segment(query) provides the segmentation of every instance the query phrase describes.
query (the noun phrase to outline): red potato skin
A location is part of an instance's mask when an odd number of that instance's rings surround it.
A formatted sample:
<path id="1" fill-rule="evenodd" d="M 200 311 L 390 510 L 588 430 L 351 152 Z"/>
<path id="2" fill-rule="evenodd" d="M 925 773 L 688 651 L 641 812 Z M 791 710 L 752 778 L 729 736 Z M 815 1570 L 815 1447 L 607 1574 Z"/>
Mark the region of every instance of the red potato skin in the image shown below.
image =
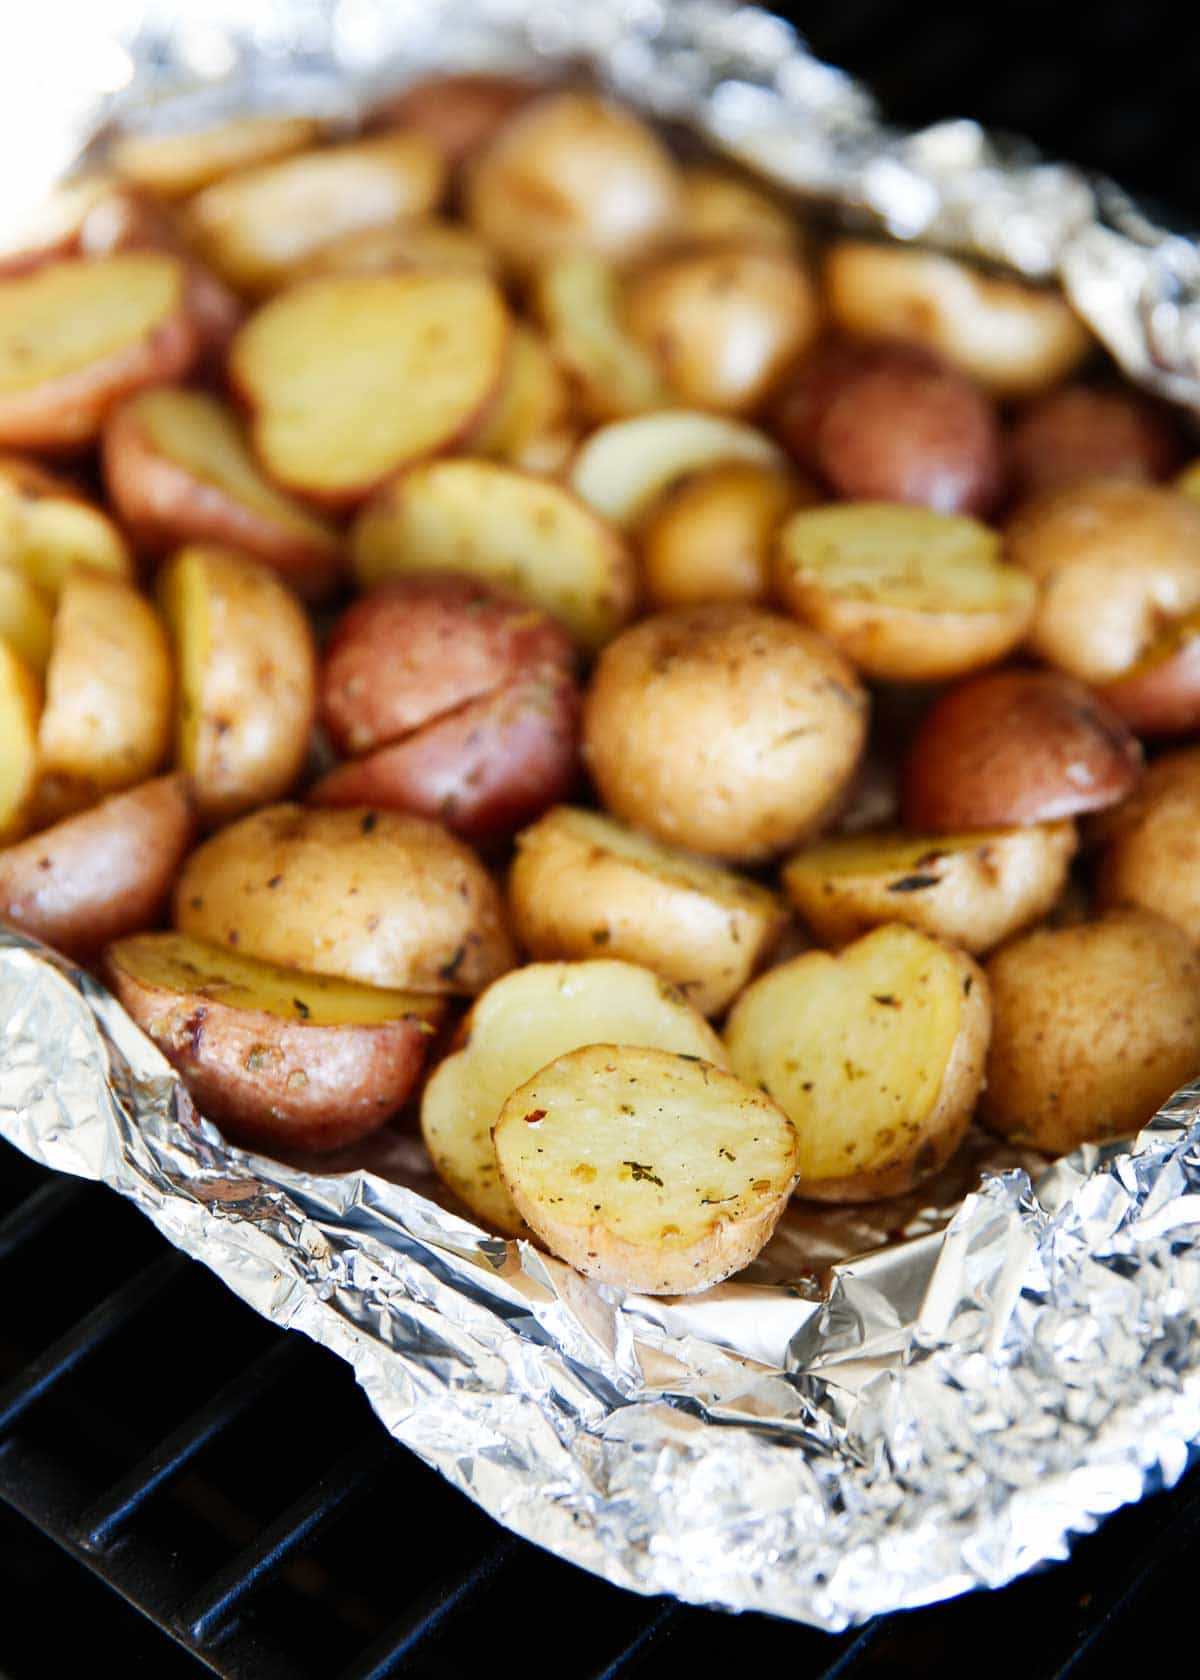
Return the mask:
<path id="1" fill-rule="evenodd" d="M 1200 614 L 1191 614 L 1168 633 L 1163 647 L 1152 649 L 1147 658 L 1115 680 L 1099 688 L 1098 692 L 1126 721 L 1137 734 L 1154 738 L 1184 735 L 1200 730 Z"/>
<path id="2" fill-rule="evenodd" d="M 371 128 L 405 127 L 418 130 L 436 145 L 451 167 L 456 167 L 486 143 L 507 118 L 545 90 L 544 86 L 518 77 L 487 73 L 464 73 L 423 78 L 377 108 L 372 115 Z"/>
<path id="3" fill-rule="evenodd" d="M 479 846 L 505 838 L 569 795 L 578 776 L 581 700 L 573 679 L 556 666 L 522 676 L 426 725 L 417 732 L 326 774 L 309 793 L 311 803 L 349 806 L 370 805 L 404 810 L 439 820 L 454 833 Z"/>
<path id="4" fill-rule="evenodd" d="M 901 810 L 905 826 L 918 831 L 952 832 L 1055 821 L 1116 804 L 1133 789 L 1141 769 L 1141 747 L 1117 713 L 1090 689 L 1058 672 L 1012 669 L 990 672 L 952 688 L 935 703 L 916 732 L 902 776 Z"/>
<path id="5" fill-rule="evenodd" d="M 1168 479 L 1183 461 L 1183 451 L 1178 430 L 1166 410 L 1137 393 L 1072 384 L 1061 388 L 1027 408 L 1014 425 L 1009 442 L 1010 477 L 1014 492 L 1021 498 L 1098 477 L 1117 477 L 1151 483 Z"/>
<path id="6" fill-rule="evenodd" d="M 155 926 L 159 922 L 184 856 L 196 835 L 196 819 L 186 779 L 177 773 L 145 782 L 0 852 L 0 916 L 28 934 L 83 962 L 91 959 L 111 940 Z"/>

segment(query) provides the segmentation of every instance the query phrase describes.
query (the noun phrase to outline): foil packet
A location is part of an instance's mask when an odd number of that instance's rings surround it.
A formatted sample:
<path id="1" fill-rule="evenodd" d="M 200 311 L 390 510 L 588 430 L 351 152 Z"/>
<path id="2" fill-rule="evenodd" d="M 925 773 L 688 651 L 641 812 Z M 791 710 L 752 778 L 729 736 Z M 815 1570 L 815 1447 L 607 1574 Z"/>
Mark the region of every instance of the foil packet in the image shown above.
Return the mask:
<path id="1" fill-rule="evenodd" d="M 0 1134 L 49 1167 L 105 1182 L 138 1203 L 165 1236 L 277 1325 L 300 1330 L 347 1359 L 386 1428 L 508 1528 L 625 1588 L 738 1610 L 760 1610 L 830 1629 L 1005 1581 L 1056 1558 L 1110 1511 L 1180 1477 L 1200 1436 L 1200 1083 L 1178 1093 L 1133 1143 L 1087 1148 L 1052 1166 L 977 1134 L 940 1178 L 910 1197 L 873 1208 L 791 1208 L 760 1259 L 735 1279 L 694 1297 L 652 1300 L 593 1283 L 533 1247 L 485 1235 L 451 1205 L 414 1136 L 396 1128 L 314 1169 L 236 1150 L 197 1114 L 175 1073 L 96 980 L 19 935 L 0 929 Z M 346 120 L 403 79 L 433 68 L 581 68 L 655 116 L 688 124 L 712 144 L 839 217 L 1059 282 L 1130 377 L 1200 413 L 1200 245 L 1156 227 L 1116 189 L 959 121 L 907 136 L 886 129 L 868 97 L 841 73 L 812 59 L 780 19 L 719 0 L 391 0 L 277 0 L 255 7 L 97 0 L 77 28 L 65 74 L 52 3 L 30 25 L 46 34 L 46 63 L 20 66 L 43 111 L 41 135 L 22 132 L 20 190 L 32 202 L 80 151 L 120 125 L 177 127 L 243 108 L 317 111 Z M 0 199 L 0 236 L 22 209 Z"/>

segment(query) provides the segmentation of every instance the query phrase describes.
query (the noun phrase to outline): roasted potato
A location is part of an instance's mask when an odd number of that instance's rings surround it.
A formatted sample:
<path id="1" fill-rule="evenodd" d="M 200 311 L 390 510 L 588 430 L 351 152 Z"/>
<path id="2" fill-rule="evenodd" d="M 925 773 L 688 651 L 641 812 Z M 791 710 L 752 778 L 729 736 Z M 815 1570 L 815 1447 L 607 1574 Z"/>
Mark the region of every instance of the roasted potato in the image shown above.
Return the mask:
<path id="1" fill-rule="evenodd" d="M 840 946 L 885 923 L 900 922 L 951 942 L 978 956 L 1045 915 L 1062 895 L 1078 841 L 1074 824 L 1067 821 L 980 833 L 935 836 L 885 832 L 863 833 L 830 839 L 800 851 L 783 869 L 783 883 L 787 894 L 814 935 L 825 945 Z"/>
<path id="2" fill-rule="evenodd" d="M 748 606 L 718 604 L 655 615 L 624 631 L 601 652 L 584 706 L 585 760 L 611 812 L 673 845 L 731 860 L 757 860 L 796 843 L 820 824 L 852 780 L 866 732 L 867 701 L 851 669 L 831 646 L 804 626 Z"/>
<path id="3" fill-rule="evenodd" d="M 74 486 L 17 457 L 0 457 L 0 562 L 23 571 L 37 588 L 56 596 L 66 575 L 77 564 L 125 577 L 132 576 L 132 565 L 125 541 L 109 517 L 84 499 Z"/>
<path id="4" fill-rule="evenodd" d="M 1095 877 L 1096 896 L 1101 906 L 1134 906 L 1157 914 L 1181 929 L 1196 947 L 1200 947 L 1200 748 L 1192 747 L 1163 755 L 1150 766 L 1131 797 L 1096 821 L 1092 837 L 1104 846 Z"/>
<path id="5" fill-rule="evenodd" d="M 1200 458 L 1189 463 L 1179 475 L 1175 482 L 1175 487 L 1179 492 L 1192 498 L 1200 500 Z"/>
<path id="6" fill-rule="evenodd" d="M 274 572 L 234 551 L 193 545 L 176 554 L 159 575 L 159 593 L 175 644 L 179 689 L 177 764 L 191 776 L 197 806 L 204 821 L 217 824 L 286 793 L 296 781 L 306 756 L 316 705 L 316 656 L 312 630 L 302 608 Z"/>
<path id="7" fill-rule="evenodd" d="M 372 274 L 398 272 L 411 269 L 496 274 L 500 267 L 495 253 L 476 235 L 459 224 L 435 215 L 346 235 L 319 246 L 303 264 L 298 279 L 337 274 Z"/>
<path id="8" fill-rule="evenodd" d="M 804 245 L 803 231 L 793 212 L 759 183 L 722 167 L 695 165 L 684 168 L 679 179 L 680 209 L 676 232 L 679 239 L 689 246 L 729 245 L 766 247 L 794 251 Z"/>
<path id="9" fill-rule="evenodd" d="M 37 676 L 24 659 L 4 640 L 0 638 L 0 844 L 16 837 L 28 826 L 38 773 L 38 724 L 42 706 L 42 688 Z"/>
<path id="10" fill-rule="evenodd" d="M 552 810 L 520 835 L 508 884 L 511 921 L 520 946 L 533 958 L 587 958 L 600 952 L 641 964 L 677 986 L 702 1014 L 718 1015 L 760 967 L 781 934 L 787 915 L 775 893 L 730 871 L 647 838 L 602 814 L 564 806 Z"/>
<path id="11" fill-rule="evenodd" d="M 776 574 L 779 596 L 791 610 L 837 645 L 868 677 L 899 682 L 934 682 L 958 677 L 1004 658 L 1022 640 L 1035 614 L 1036 590 L 1026 573 L 1003 563 L 999 538 L 975 520 L 894 503 L 857 502 L 849 505 L 802 510 L 791 517 L 779 535 Z"/>
<path id="12" fill-rule="evenodd" d="M 249 1146 L 327 1152 L 357 1141 L 378 1130 L 408 1099 L 420 1074 L 428 1045 L 445 1006 L 443 999 L 405 991 L 392 991 L 270 965 L 175 932 L 145 933 L 116 941 L 105 951 L 104 976 L 121 1005 L 177 1069 L 202 1114 L 218 1123 L 233 1142 Z"/>
<path id="13" fill-rule="evenodd" d="M 195 821 L 185 778 L 175 774 L 150 780 L 0 851 L 0 917 L 78 960 L 92 960 L 109 941 L 157 924 L 194 831 Z"/>
<path id="14" fill-rule="evenodd" d="M 726 1067 L 725 1049 L 714 1032 L 674 989 L 644 969 L 622 961 L 598 960 L 562 963 L 532 963 L 496 981 L 475 1002 L 462 1027 L 462 1048 L 435 1068 L 422 1093 L 420 1128 L 438 1174 L 478 1219 L 506 1235 L 527 1235 L 526 1227 L 500 1177 L 491 1135 L 506 1097 L 551 1060 L 597 1040 L 657 1048 Z"/>
<path id="15" fill-rule="evenodd" d="M 874 930 L 839 953 L 809 952 L 771 970 L 750 985 L 732 1009 L 725 1035 L 732 1068 L 743 1080 L 770 1094 L 793 1120 L 799 1143 L 797 1194 L 825 1201 L 866 1201 L 904 1193 L 942 1167 L 958 1149 L 982 1086 L 991 1022 L 987 980 L 969 955 L 907 927 L 889 924 Z"/>
<path id="16" fill-rule="evenodd" d="M 1200 608 L 1167 625 L 1126 673 L 1099 687 L 1098 691 L 1140 736 L 1155 737 L 1187 735 L 1200 729 Z"/>
<path id="17" fill-rule="evenodd" d="M 49 658 L 52 634 L 53 612 L 49 596 L 16 567 L 0 561 L 0 639 L 39 677 L 43 675 Z"/>
<path id="18" fill-rule="evenodd" d="M 109 147 L 105 160 L 118 175 L 161 198 L 182 199 L 228 175 L 272 162 L 319 143 L 322 125 L 312 117 L 265 112 L 238 116 L 208 127 L 185 131 L 131 132 L 118 135 Z"/>
<path id="19" fill-rule="evenodd" d="M 1080 684 L 1058 672 L 1011 669 L 984 673 L 950 689 L 934 704 L 918 728 L 907 757 L 902 777 L 902 810 L 905 825 L 916 832 L 950 833 L 1052 822 L 1116 804 L 1131 792 L 1140 773 L 1141 756 L 1138 744 L 1113 708 Z"/>
<path id="20" fill-rule="evenodd" d="M 1157 917 L 1138 911 L 1116 911 L 1083 925 L 1034 931 L 1006 945 L 987 963 L 994 1022 L 980 1116 L 991 1129 L 1050 1154 L 1066 1153 L 1085 1141 L 1126 1135 L 1145 1124 L 1174 1090 L 1195 1075 L 1200 1064 L 1200 963 L 1182 933 Z"/>
<path id="21" fill-rule="evenodd" d="M 506 1099 L 493 1135 L 501 1177 L 522 1217 L 553 1252 L 582 1272 L 600 1281 L 647 1294 L 685 1295 L 709 1287 L 747 1265 L 767 1242 L 788 1200 L 796 1170 L 797 1138 L 790 1122 L 773 1100 L 711 1064 L 660 1050 L 601 1044 L 572 1051 L 542 1069 Z"/>
<path id="22" fill-rule="evenodd" d="M 1165 481 L 1177 467 L 1182 454 L 1178 430 L 1165 409 L 1132 390 L 1070 384 L 1048 393 L 1024 411 L 1014 425 L 1009 442 L 1010 474 L 1016 494 L 1026 497 L 1096 478 L 1117 478 L 1145 482 Z"/>
<path id="23" fill-rule="evenodd" d="M 263 808 L 219 831 L 191 854 L 179 876 L 173 901 L 177 929 L 265 961 L 393 989 L 472 995 L 513 965 L 513 953 L 497 888 L 472 852 L 435 823 L 391 811 L 316 809 L 284 805 Z"/>
<path id="24" fill-rule="evenodd" d="M 513 331 L 508 359 L 500 390 L 481 427 L 471 439 L 471 452 L 517 467 L 535 471 L 554 471 L 565 459 L 574 444 L 570 393 L 566 378 L 541 336 L 532 328 L 518 322 Z"/>
<path id="25" fill-rule="evenodd" d="M 571 376 L 580 407 L 591 421 L 603 421 L 673 406 L 675 400 L 650 351 L 635 339 L 624 322 L 621 278 L 613 266 L 600 258 L 581 253 L 545 263 L 532 279 L 534 306 L 556 357 Z"/>
<path id="26" fill-rule="evenodd" d="M 494 135 L 506 120 L 542 91 L 537 83 L 516 76 L 497 73 L 432 74 L 413 83 L 373 112 L 375 123 L 420 131 L 431 141 L 451 168 L 460 165 Z"/>

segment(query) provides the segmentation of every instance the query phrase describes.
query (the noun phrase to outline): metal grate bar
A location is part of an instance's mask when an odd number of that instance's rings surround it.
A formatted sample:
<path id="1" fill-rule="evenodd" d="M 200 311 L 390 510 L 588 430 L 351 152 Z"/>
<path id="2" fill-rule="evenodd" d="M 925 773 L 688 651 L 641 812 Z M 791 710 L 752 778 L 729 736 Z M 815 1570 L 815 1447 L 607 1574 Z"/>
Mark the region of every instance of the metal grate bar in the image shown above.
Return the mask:
<path id="1" fill-rule="evenodd" d="M 661 1608 L 645 1622 L 636 1634 L 598 1670 L 594 1671 L 591 1680 L 612 1680 L 621 1673 L 666 1632 L 670 1624 L 681 1615 L 681 1606 L 676 1603 L 669 1603 Z"/>
<path id="2" fill-rule="evenodd" d="M 396 1672 L 396 1666 L 436 1631 L 448 1616 L 461 1609 L 474 1594 L 490 1583 L 494 1577 L 517 1553 L 516 1541 L 508 1537 L 496 1545 L 475 1565 L 451 1585 L 440 1583 L 416 1602 L 416 1606 L 391 1626 L 339 1676 L 339 1680 L 383 1680 Z"/>
<path id="3" fill-rule="evenodd" d="M 262 1397 L 268 1387 L 299 1359 L 303 1348 L 297 1339 L 281 1338 L 262 1356 L 218 1391 L 210 1401 L 188 1418 L 82 1514 L 78 1530 L 81 1542 L 87 1548 L 100 1549 L 109 1544 L 121 1527 L 160 1486 L 191 1461 L 215 1437 Z"/>
<path id="4" fill-rule="evenodd" d="M 173 1250 L 117 1288 L 61 1338 L 29 1364 L 21 1374 L 0 1390 L 0 1436 L 13 1426 L 27 1410 L 103 1342 L 129 1322 L 187 1269 L 191 1261 Z"/>
<path id="5" fill-rule="evenodd" d="M 31 1194 L 0 1222 L 0 1261 L 5 1259 L 78 1201 L 83 1193 L 83 1182 L 70 1178 L 59 1178 L 44 1184 Z"/>

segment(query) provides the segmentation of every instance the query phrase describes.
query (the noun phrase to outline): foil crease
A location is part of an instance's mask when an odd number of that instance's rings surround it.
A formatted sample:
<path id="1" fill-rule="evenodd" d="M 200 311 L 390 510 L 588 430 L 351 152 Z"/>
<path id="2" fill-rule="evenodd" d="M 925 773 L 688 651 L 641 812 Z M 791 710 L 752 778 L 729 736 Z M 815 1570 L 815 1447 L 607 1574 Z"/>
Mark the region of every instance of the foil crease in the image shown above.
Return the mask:
<path id="1" fill-rule="evenodd" d="M 234 1149 L 197 1114 L 174 1072 L 93 977 L 0 927 L 0 1134 L 49 1167 L 109 1183 L 263 1315 L 346 1358 L 386 1428 L 508 1528 L 625 1588 L 738 1610 L 760 1610 L 830 1629 L 1005 1581 L 1055 1558 L 1112 1510 L 1180 1477 L 1200 1436 L 1200 1083 L 1178 1093 L 1133 1143 L 1086 1149 L 1051 1167 L 976 1135 L 953 1167 L 918 1195 L 875 1209 L 791 1209 L 765 1253 L 741 1276 L 694 1298 L 655 1300 L 592 1284 L 536 1248 L 487 1236 L 449 1204 L 414 1137 L 394 1130 L 316 1171 Z M 228 0 L 94 0 L 76 59 L 103 65 L 106 91 L 56 78 L 57 56 L 22 69 L 63 143 L 40 154 L 7 135 L 34 194 L 89 140 L 97 151 L 114 125 L 177 126 L 245 107 L 313 110 L 347 120 L 404 77 L 432 68 L 582 68 L 656 115 L 677 121 L 850 224 L 971 254 L 1036 279 L 1056 279 L 1131 377 L 1200 412 L 1200 245 L 1158 227 L 1118 189 L 960 121 L 908 136 L 887 129 L 861 88 L 811 57 L 780 19 L 715 0 L 269 0 L 251 9 Z"/>

